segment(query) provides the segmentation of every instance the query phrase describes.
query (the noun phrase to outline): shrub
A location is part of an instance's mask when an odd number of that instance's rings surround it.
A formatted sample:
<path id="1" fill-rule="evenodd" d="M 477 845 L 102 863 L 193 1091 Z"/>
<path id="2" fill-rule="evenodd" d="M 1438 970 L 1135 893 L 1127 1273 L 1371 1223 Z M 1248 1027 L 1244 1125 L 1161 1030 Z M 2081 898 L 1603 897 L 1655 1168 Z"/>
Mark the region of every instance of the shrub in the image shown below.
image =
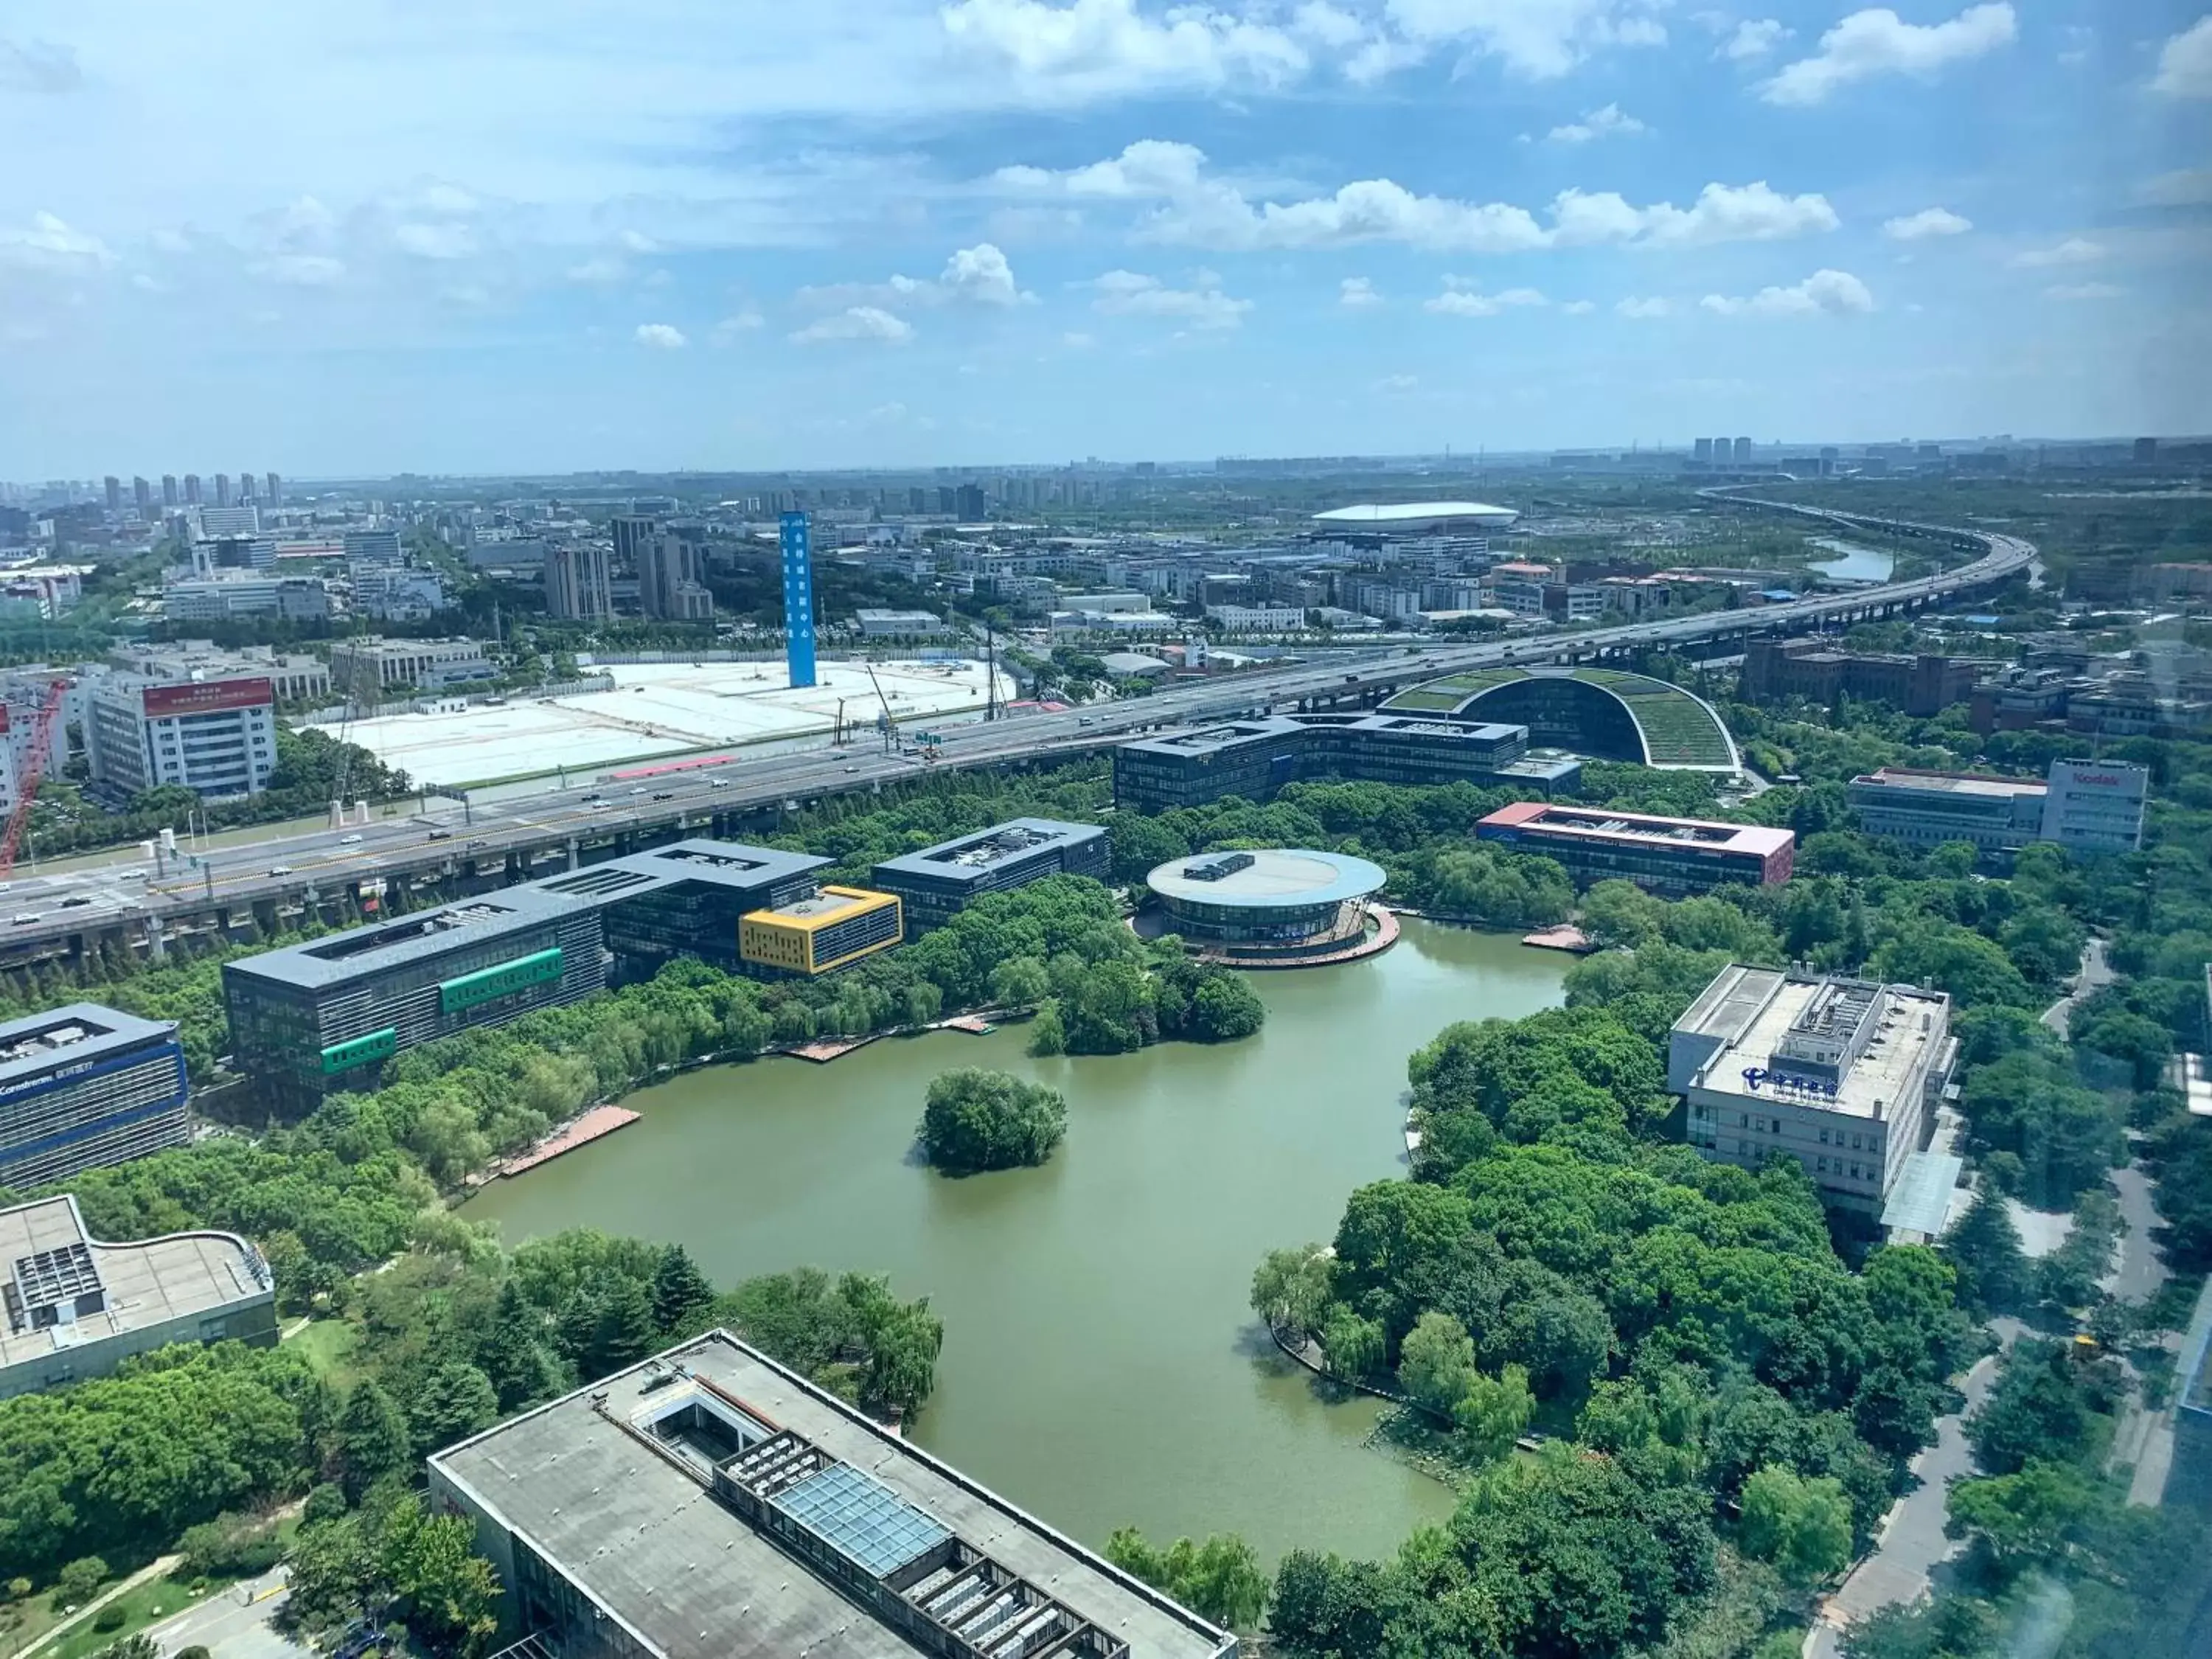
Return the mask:
<path id="1" fill-rule="evenodd" d="M 930 1084 L 920 1133 L 930 1163 L 954 1176 L 1043 1163 L 1065 1134 L 1066 1113 L 1064 1098 L 1055 1091 L 1005 1073 L 963 1067 L 941 1074 Z"/>
<path id="2" fill-rule="evenodd" d="M 120 1599 L 108 1602 L 100 1609 L 94 1618 L 93 1626 L 95 1631 L 104 1632 L 119 1629 L 125 1620 L 126 1612 Z"/>

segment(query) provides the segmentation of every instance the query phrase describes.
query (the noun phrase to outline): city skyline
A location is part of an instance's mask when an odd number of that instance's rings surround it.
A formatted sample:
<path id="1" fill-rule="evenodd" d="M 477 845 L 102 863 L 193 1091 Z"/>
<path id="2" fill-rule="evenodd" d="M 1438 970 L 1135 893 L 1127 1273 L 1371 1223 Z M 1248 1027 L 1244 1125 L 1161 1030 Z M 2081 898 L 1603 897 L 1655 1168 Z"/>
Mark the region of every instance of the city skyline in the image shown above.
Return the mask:
<path id="1" fill-rule="evenodd" d="M 0 412 L 0 448 L 23 477 L 160 477 L 188 454 L 252 453 L 287 477 L 884 470 L 1243 455 L 1422 453 L 1688 444 L 1700 430 L 1854 443 L 1933 432 L 2042 432 L 2057 441 L 2212 428 L 2198 281 L 2212 191 L 2212 16 L 2162 0 L 2112 21 L 2086 3 L 1787 4 L 1689 13 L 1640 0 L 1398 0 L 1170 9 L 1127 0 L 816 6 L 802 18 L 728 19 L 672 1 L 538 14 L 306 15 L 249 4 L 222 31 L 124 7 L 32 3 L 0 37 L 0 106 L 18 118 L 22 161 L 0 184 L 0 333 L 23 391 Z"/>

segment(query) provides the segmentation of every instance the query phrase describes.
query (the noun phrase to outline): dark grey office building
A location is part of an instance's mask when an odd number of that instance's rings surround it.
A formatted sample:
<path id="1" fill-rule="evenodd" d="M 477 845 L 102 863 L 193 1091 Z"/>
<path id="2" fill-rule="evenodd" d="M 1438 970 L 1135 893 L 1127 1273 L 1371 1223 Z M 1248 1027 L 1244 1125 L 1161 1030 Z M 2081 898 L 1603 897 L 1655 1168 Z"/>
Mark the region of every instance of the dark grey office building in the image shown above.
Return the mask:
<path id="1" fill-rule="evenodd" d="M 381 1063 L 398 1053 L 466 1029 L 505 1023 L 539 1008 L 574 1001 L 604 988 L 608 971 L 599 910 L 593 904 L 524 885 L 223 964 L 222 975 L 234 1058 L 278 1108 L 306 1108 L 327 1093 L 373 1087 Z"/>
<path id="2" fill-rule="evenodd" d="M 604 913 L 604 940 L 622 977 L 642 977 L 678 956 L 690 956 L 732 973 L 744 970 L 739 954 L 739 921 L 745 913 L 790 904 L 816 893 L 815 872 L 832 861 L 826 858 L 737 843 L 694 839 L 583 867 L 529 884 L 537 890 L 592 904 Z"/>
<path id="3" fill-rule="evenodd" d="M 1230 796 L 1265 802 L 1291 781 L 1327 777 L 1405 785 L 1437 785 L 1464 781 L 1483 786 L 1511 784 L 1549 793 L 1577 787 L 1582 770 L 1577 760 L 1529 756 L 1527 727 L 1376 713 L 1284 715 L 1245 719 L 1206 727 L 1164 732 L 1120 746 L 1114 755 L 1117 804 L 1146 812 L 1201 805 Z"/>
<path id="4" fill-rule="evenodd" d="M 885 1659 L 922 1654 L 949 1659 L 1231 1659 L 1238 1642 L 1169 1598 L 723 1330 L 713 1332 L 434 1454 L 428 1462 L 431 1504 L 475 1523 L 475 1546 L 498 1573 L 505 1659 Z"/>
<path id="5" fill-rule="evenodd" d="M 1101 827 L 1025 817 L 874 865 L 870 885 L 900 898 L 904 908 L 906 935 L 909 939 L 945 923 L 967 906 L 989 893 L 1010 890 L 1051 876 L 1070 874 L 1108 880 L 1111 864 L 1108 830 Z"/>
<path id="6" fill-rule="evenodd" d="M 189 1140 L 185 1070 L 174 1022 L 152 1022 L 91 1003 L 77 1003 L 0 1024 L 0 1187 L 25 1190 L 70 1178 L 88 1169 L 126 1162 Z"/>

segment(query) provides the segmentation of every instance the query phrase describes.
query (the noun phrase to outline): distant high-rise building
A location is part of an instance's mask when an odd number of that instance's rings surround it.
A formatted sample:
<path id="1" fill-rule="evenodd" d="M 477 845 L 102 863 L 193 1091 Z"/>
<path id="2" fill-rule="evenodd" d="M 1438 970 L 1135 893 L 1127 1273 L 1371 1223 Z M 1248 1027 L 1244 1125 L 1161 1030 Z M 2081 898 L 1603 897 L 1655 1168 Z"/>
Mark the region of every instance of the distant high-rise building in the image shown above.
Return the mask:
<path id="1" fill-rule="evenodd" d="M 939 484 L 937 488 L 937 510 L 939 514 L 951 515 L 957 513 L 957 491 L 953 486 Z"/>
<path id="2" fill-rule="evenodd" d="M 132 486 L 134 504 L 141 519 L 151 517 L 151 487 L 148 479 L 143 477 L 133 477 Z"/>
<path id="3" fill-rule="evenodd" d="M 704 545 L 686 534 L 671 531 L 648 539 L 638 554 L 637 567 L 641 609 L 647 617 L 688 621 L 711 620 L 713 614 L 713 599 L 703 582 Z"/>
<path id="4" fill-rule="evenodd" d="M 189 506 L 202 505 L 202 489 L 200 477 L 195 474 L 186 474 L 183 479 L 185 503 Z"/>
<path id="5" fill-rule="evenodd" d="M 179 505 L 179 495 L 178 480 L 174 475 L 163 475 L 161 483 L 163 506 L 165 509 L 173 509 Z"/>
<path id="6" fill-rule="evenodd" d="M 608 620 L 613 615 L 608 550 L 593 542 L 548 547 L 544 556 L 543 578 L 549 614 L 559 619 L 596 621 Z"/>
<path id="7" fill-rule="evenodd" d="M 1737 436 L 1733 441 L 1733 459 L 1735 465 L 1741 467 L 1748 465 L 1752 458 L 1752 440 L 1745 436 Z"/>
<path id="8" fill-rule="evenodd" d="M 956 513 L 963 520 L 972 522 L 980 521 L 987 517 L 988 510 L 985 491 L 980 484 L 968 483 L 958 487 L 956 501 Z"/>
<path id="9" fill-rule="evenodd" d="M 229 475 L 219 473 L 213 476 L 213 484 L 216 507 L 227 507 L 232 505 L 232 489 Z"/>
<path id="10" fill-rule="evenodd" d="M 367 529 L 343 532 L 343 540 L 348 563 L 379 568 L 397 568 L 404 564 L 404 552 L 398 531 L 392 529 Z"/>
<path id="11" fill-rule="evenodd" d="M 911 486 L 908 491 L 908 511 L 911 514 L 920 514 L 927 512 L 927 500 L 926 489 L 921 486 Z"/>
<path id="12" fill-rule="evenodd" d="M 281 477 L 277 472 L 272 471 L 265 473 L 265 488 L 266 505 L 275 507 L 282 505 Z"/>
<path id="13" fill-rule="evenodd" d="M 118 477 L 113 475 L 106 475 L 103 481 L 106 508 L 111 514 L 119 514 L 121 509 L 121 483 Z"/>
<path id="14" fill-rule="evenodd" d="M 1714 440 L 1701 437 L 1694 440 L 1692 460 L 1698 465 L 1711 465 L 1714 457 Z"/>
<path id="15" fill-rule="evenodd" d="M 239 477 L 239 498 L 241 502 L 254 502 L 257 498 L 257 483 L 255 477 L 250 471 L 242 471 Z"/>
<path id="16" fill-rule="evenodd" d="M 616 564 L 629 567 L 643 579 L 641 562 L 646 549 L 655 533 L 656 525 L 652 516 L 633 513 L 612 515 L 608 523 Z"/>

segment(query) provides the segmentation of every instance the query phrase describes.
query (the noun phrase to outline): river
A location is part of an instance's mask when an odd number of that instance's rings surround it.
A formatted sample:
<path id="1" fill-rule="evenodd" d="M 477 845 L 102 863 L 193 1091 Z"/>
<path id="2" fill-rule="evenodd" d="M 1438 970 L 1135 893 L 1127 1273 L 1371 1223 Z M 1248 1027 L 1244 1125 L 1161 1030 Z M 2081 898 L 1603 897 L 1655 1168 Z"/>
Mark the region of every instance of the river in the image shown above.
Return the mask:
<path id="1" fill-rule="evenodd" d="M 1877 585 L 1891 580 L 1895 562 L 1892 554 L 1832 538 L 1812 538 L 1809 544 L 1832 552 L 1837 556 L 1810 562 L 1810 568 L 1833 580 Z"/>
<path id="2" fill-rule="evenodd" d="M 1445 1487 L 1363 1443 L 1379 1409 L 1373 1401 L 1330 1401 L 1273 1348 L 1247 1309 L 1251 1272 L 1267 1248 L 1331 1237 L 1351 1188 L 1404 1170 L 1405 1057 L 1453 1019 L 1522 1015 L 1558 1002 L 1567 958 L 1498 937 L 1410 921 L 1394 951 L 1351 966 L 1252 975 L 1270 1016 L 1257 1038 L 1217 1048 L 1169 1043 L 1130 1056 L 1029 1059 L 1021 1029 L 879 1042 L 823 1066 L 784 1058 L 691 1073 L 629 1097 L 642 1122 L 478 1195 L 462 1213 L 498 1222 L 510 1243 L 573 1225 L 684 1243 L 717 1283 L 802 1264 L 889 1273 L 901 1296 L 927 1293 L 947 1327 L 935 1393 L 913 1427 L 917 1443 L 1094 1546 L 1125 1523 L 1159 1538 L 1235 1530 L 1271 1560 L 1292 1545 L 1378 1554 L 1452 1506 Z M 1051 1083 L 1069 1099 L 1069 1135 L 1046 1167 L 951 1181 L 915 1162 L 913 1139 L 927 1079 L 941 1069 L 998 1066 Z"/>

